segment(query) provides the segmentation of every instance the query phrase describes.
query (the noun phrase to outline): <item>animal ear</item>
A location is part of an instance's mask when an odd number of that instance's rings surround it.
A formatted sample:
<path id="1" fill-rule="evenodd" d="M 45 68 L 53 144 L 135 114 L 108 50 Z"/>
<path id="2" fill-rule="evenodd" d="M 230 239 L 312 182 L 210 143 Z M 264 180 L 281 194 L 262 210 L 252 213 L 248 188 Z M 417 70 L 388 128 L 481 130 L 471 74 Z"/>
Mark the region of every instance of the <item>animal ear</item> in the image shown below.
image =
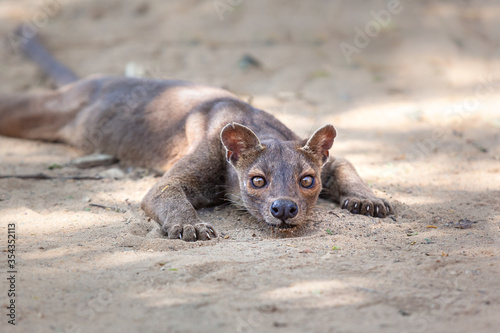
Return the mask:
<path id="1" fill-rule="evenodd" d="M 302 149 L 315 155 L 324 163 L 326 162 L 329 156 L 329 150 L 332 146 L 336 136 L 336 132 L 335 128 L 331 125 L 327 125 L 314 132 L 313 134 L 308 140 L 306 144 L 302 148 Z"/>
<path id="2" fill-rule="evenodd" d="M 230 123 L 223 128 L 221 132 L 221 140 L 226 149 L 226 159 L 234 164 L 244 155 L 254 151 L 257 151 L 263 148 L 257 136 L 252 130 L 245 126 L 235 123 Z"/>

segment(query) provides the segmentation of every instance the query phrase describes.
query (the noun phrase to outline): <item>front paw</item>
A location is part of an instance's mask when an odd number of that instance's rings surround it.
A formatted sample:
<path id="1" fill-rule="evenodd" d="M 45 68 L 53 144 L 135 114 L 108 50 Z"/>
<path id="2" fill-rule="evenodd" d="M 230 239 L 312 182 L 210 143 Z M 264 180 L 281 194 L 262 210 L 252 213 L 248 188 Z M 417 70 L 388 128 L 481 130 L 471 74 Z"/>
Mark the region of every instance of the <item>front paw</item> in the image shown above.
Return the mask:
<path id="1" fill-rule="evenodd" d="M 208 240 L 212 239 L 217 238 L 217 233 L 214 227 L 207 223 L 202 222 L 194 224 L 183 224 L 185 225 L 178 224 L 174 224 L 164 223 L 162 227 L 162 231 L 166 234 L 169 239 L 181 239 L 185 241 L 193 242 L 199 240 Z"/>
<path id="2" fill-rule="evenodd" d="M 389 215 L 393 214 L 393 209 L 391 204 L 385 199 L 374 197 L 366 198 L 362 198 L 354 196 L 348 196 L 341 199 L 341 207 L 349 211 L 354 214 L 360 214 L 370 216 L 383 218 Z"/>

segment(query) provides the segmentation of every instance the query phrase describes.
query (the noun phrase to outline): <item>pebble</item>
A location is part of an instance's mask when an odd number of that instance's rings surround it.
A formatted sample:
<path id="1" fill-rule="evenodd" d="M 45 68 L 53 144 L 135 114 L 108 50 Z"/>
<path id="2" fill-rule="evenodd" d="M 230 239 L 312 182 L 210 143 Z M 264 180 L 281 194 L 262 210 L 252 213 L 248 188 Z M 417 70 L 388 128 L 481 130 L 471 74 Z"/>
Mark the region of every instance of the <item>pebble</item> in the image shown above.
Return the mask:
<path id="1" fill-rule="evenodd" d="M 117 159 L 113 156 L 105 154 L 92 154 L 73 159 L 69 164 L 78 168 L 83 169 L 91 168 L 99 166 L 105 166 L 113 164 L 117 162 Z"/>
<path id="2" fill-rule="evenodd" d="M 98 174 L 98 176 L 100 176 L 104 178 L 121 179 L 125 177 L 125 173 L 119 168 L 111 168 L 109 169 L 104 171 Z"/>

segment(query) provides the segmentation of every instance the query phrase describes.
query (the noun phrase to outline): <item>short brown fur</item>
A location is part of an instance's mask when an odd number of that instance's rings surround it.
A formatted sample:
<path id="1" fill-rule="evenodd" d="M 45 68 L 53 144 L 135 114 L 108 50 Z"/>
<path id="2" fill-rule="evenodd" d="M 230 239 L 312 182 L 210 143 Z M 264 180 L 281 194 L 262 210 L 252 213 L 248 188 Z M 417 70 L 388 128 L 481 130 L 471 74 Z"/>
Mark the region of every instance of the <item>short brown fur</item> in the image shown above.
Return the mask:
<path id="1" fill-rule="evenodd" d="M 42 66 L 61 85 L 57 90 L 35 95 L 27 94 L 0 96 L 0 134 L 14 137 L 64 142 L 73 145 L 86 153 L 97 152 L 113 155 L 126 164 L 150 168 L 165 173 L 142 200 L 142 207 L 147 215 L 162 225 L 162 229 L 169 238 L 180 238 L 187 241 L 205 240 L 217 237 L 215 228 L 199 219 L 195 209 L 225 202 L 230 200 L 243 207 L 256 217 L 273 226 L 286 228 L 305 223 L 319 195 L 338 203 L 351 212 L 382 217 L 392 213 L 391 203 L 377 197 L 363 182 L 351 164 L 343 159 L 329 157 L 328 152 L 336 135 L 335 129 L 330 124 L 318 130 L 307 140 L 301 139 L 273 116 L 242 101 L 226 90 L 198 85 L 183 81 L 104 77 L 94 77 L 78 80 L 74 74 L 58 63 L 57 69 L 51 70 L 54 59 L 43 63 L 49 55 L 36 38 L 28 40 L 24 48 L 25 52 Z M 261 177 L 256 181 L 260 188 L 253 185 L 254 177 Z M 45 51 L 43 60 L 35 55 Z M 307 188 L 300 184 L 309 184 L 312 178 L 313 184 Z"/>

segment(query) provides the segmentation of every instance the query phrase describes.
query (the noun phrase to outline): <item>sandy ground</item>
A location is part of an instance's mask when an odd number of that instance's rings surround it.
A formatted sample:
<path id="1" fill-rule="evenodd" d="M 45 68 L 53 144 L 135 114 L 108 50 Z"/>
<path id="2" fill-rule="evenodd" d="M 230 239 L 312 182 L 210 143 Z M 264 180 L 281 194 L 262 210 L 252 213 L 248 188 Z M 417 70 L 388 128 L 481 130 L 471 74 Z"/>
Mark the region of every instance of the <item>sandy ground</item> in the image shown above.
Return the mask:
<path id="1" fill-rule="evenodd" d="M 81 76 L 99 73 L 122 75 L 127 67 L 146 76 L 184 79 L 226 87 L 272 113 L 305 137 L 324 123 L 334 123 L 339 134 L 331 153 L 349 158 L 376 193 L 395 202 L 396 215 L 383 219 L 352 215 L 330 203 L 321 201 L 308 224 L 292 232 L 275 232 L 242 212 L 224 206 L 199 212 L 219 229 L 223 236 L 213 241 L 192 243 L 164 239 L 140 210 L 140 200 L 157 179 L 145 170 L 122 168 L 122 179 L 68 180 L 63 177 L 99 174 L 117 166 L 80 170 L 66 164 L 79 153 L 67 146 L 0 137 L 0 175 L 47 174 L 54 180 L 0 179 L 0 275 L 1 332 L 489 332 L 498 332 L 500 321 L 500 238 L 500 77 L 500 6 L 494 1 L 401 1 L 400 6 L 388 8 L 385 1 L 231 1 L 227 0 L 185 1 L 31 1 L 1 0 L 0 5 L 0 37 L 18 24 L 27 22 L 41 32 L 50 49 Z M 0 79 L 2 93 L 48 89 L 49 81 L 6 42 L 1 48 Z M 16 327 L 8 323 L 7 225 L 14 223 L 16 236 Z M 246 54 L 256 58 L 261 66 L 253 66 L 244 60 Z M 352 53 L 346 58 L 340 46 Z M 56 163 L 63 168 L 48 169 Z"/>

